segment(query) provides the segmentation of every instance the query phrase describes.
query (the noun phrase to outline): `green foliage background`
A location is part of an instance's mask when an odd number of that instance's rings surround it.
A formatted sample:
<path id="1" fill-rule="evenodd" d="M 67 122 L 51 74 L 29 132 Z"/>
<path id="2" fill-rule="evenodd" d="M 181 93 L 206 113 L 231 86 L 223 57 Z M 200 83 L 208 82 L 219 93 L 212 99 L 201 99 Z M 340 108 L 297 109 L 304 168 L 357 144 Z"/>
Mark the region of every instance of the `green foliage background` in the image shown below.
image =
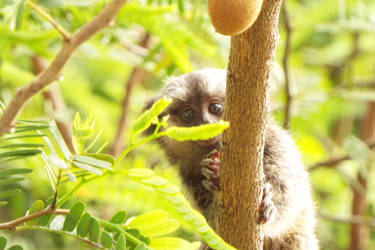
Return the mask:
<path id="1" fill-rule="evenodd" d="M 373 155 L 371 151 L 361 150 L 364 143 L 360 141 L 362 120 L 369 101 L 375 101 L 375 92 L 368 83 L 375 84 L 375 2 L 371 0 L 346 0 L 328 1 L 288 0 L 287 4 L 292 28 L 290 66 L 292 101 L 290 130 L 299 148 L 307 167 L 335 155 L 350 154 L 354 160 L 341 162 L 336 168 L 321 167 L 311 172 L 311 179 L 318 215 L 351 216 L 352 187 L 357 185 L 356 174 L 361 170 L 369 181 L 367 195 L 368 205 L 366 217 L 374 218 L 375 190 L 371 168 Z M 226 68 L 230 38 L 215 33 L 209 21 L 206 9 L 206 1 L 196 0 L 183 1 L 129 0 L 121 11 L 113 25 L 96 35 L 77 50 L 65 68 L 61 77 L 54 84 L 59 86 L 67 107 L 67 112 L 55 113 L 40 93 L 33 97 L 21 114 L 21 118 L 53 118 L 71 122 L 75 113 L 80 112 L 81 116 L 87 117 L 91 114 L 96 119 L 96 128 L 102 128 L 101 144 L 109 141 L 106 153 L 114 139 L 121 110 L 121 102 L 125 93 L 125 84 L 133 68 L 139 67 L 145 70 L 145 78 L 141 83 L 137 83 L 131 97 L 127 119 L 128 131 L 133 120 L 138 117 L 145 102 L 160 89 L 166 77 L 206 67 Z M 17 88 L 34 78 L 30 57 L 36 56 L 49 63 L 62 45 L 59 33 L 44 19 L 26 4 L 20 18 L 16 16 L 23 1 L 11 0 L 0 0 L 0 98 L 7 104 Z M 125 209 L 130 216 L 158 209 L 166 210 L 171 218 L 180 219 L 174 209 L 157 193 L 119 176 L 110 176 L 84 186 L 75 194 L 75 198 L 85 200 L 89 211 L 101 218 L 110 218 L 118 209 Z M 23 192 L 9 200 L 10 204 L 0 209 L 1 221 L 23 216 L 34 200 L 39 199 L 45 200 L 52 195 L 41 157 L 33 157 L 10 163 L 7 167 L 29 167 L 35 169 L 20 185 Z M 107 1 L 97 0 L 74 1 L 70 0 L 39 0 L 33 2 L 38 4 L 68 31 L 72 33 L 95 16 Z M 179 180 L 175 169 L 170 167 L 159 148 L 152 142 L 133 151 L 118 167 L 123 169 L 151 167 L 156 173 L 177 184 Z M 88 248 L 85 244 L 57 234 L 45 238 L 45 233 L 26 232 L 8 235 L 12 242 L 22 244 L 27 249 L 55 249 Z M 281 16 L 277 60 L 272 79 L 272 101 L 275 119 L 282 124 L 284 117 L 285 96 L 282 63 L 286 37 L 285 27 Z M 347 249 L 350 238 L 350 224 L 337 222 L 319 217 L 317 231 L 323 249 Z M 134 49 L 145 31 L 151 35 L 150 48 L 145 50 Z M 198 239 L 181 219 L 182 226 L 176 235 L 192 240 Z M 369 250 L 375 248 L 374 230 L 370 230 Z M 343 121 L 347 129 L 340 136 L 336 130 Z M 124 133 L 123 144 L 129 141 L 129 131 Z M 62 188 L 68 190 L 70 183 Z M 370 167 L 368 172 L 365 165 Z"/>

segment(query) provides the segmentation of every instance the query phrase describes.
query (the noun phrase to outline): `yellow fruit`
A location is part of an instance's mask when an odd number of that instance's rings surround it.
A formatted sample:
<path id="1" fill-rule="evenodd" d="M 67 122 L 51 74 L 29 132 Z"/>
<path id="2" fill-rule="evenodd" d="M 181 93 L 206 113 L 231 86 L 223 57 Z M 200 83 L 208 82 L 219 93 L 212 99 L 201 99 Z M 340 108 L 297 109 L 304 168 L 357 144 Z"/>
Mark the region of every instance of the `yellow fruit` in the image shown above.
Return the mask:
<path id="1" fill-rule="evenodd" d="M 208 11 L 210 16 L 211 22 L 214 27 L 216 31 L 224 35 L 236 35 L 248 29 L 254 22 L 258 16 L 262 6 L 263 0 L 208 0 Z"/>

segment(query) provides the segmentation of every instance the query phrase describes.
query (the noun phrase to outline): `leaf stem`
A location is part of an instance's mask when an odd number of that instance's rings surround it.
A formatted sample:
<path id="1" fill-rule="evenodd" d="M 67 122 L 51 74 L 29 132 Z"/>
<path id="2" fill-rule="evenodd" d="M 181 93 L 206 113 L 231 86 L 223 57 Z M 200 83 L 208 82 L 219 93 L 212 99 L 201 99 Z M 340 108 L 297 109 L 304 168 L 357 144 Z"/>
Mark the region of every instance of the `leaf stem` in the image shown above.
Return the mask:
<path id="1" fill-rule="evenodd" d="M 29 4 L 31 8 L 32 8 L 40 15 L 53 25 L 56 29 L 62 36 L 65 41 L 69 41 L 70 39 L 70 34 L 55 20 L 46 12 L 39 6 L 35 3 L 31 1 L 26 2 Z"/>

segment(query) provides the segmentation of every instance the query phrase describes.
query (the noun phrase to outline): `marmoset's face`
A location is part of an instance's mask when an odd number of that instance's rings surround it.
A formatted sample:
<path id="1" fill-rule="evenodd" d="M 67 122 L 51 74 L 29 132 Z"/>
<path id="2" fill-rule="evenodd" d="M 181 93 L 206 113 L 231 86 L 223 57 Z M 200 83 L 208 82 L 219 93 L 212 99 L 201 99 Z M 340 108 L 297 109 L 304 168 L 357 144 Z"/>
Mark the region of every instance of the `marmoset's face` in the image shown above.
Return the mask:
<path id="1" fill-rule="evenodd" d="M 173 99 L 173 103 L 168 107 L 166 113 L 170 115 L 168 123 L 171 125 L 187 127 L 200 125 L 210 123 L 214 123 L 220 121 L 223 117 L 225 94 L 225 73 L 220 70 L 213 70 L 207 72 L 203 71 L 186 75 L 183 75 L 172 79 L 167 83 L 162 92 L 163 92 Z M 218 142 L 221 137 L 217 137 L 207 141 L 197 141 L 197 143 L 204 146 L 208 146 Z"/>

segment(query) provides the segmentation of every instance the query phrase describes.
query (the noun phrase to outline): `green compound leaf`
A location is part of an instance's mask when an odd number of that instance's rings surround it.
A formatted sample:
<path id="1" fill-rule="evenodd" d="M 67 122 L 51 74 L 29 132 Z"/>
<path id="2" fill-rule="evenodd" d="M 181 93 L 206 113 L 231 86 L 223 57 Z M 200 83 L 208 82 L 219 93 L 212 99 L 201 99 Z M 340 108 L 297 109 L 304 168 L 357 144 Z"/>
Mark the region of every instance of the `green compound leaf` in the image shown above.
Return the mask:
<path id="1" fill-rule="evenodd" d="M 17 169 L 4 169 L 0 170 L 0 177 L 4 177 L 17 174 L 25 174 L 29 173 L 33 171 L 32 169 L 19 168 Z"/>
<path id="2" fill-rule="evenodd" d="M 26 215 L 28 215 L 39 211 L 43 209 L 44 207 L 44 202 L 41 200 L 37 200 L 35 201 L 34 201 L 30 208 L 27 212 Z M 36 225 L 38 223 L 38 219 L 34 219 L 26 222 L 26 225 Z"/>
<path id="3" fill-rule="evenodd" d="M 7 239 L 5 237 L 1 236 L 0 237 L 0 250 L 3 250 L 5 247 L 7 243 Z"/>
<path id="4" fill-rule="evenodd" d="M 171 203 L 171 204 L 179 213 L 194 231 L 197 232 L 208 245 L 210 247 L 214 249 L 223 250 L 229 250 L 236 249 L 226 243 L 220 236 L 216 234 L 213 230 L 207 223 L 205 218 L 197 211 L 192 208 L 184 196 L 179 192 L 173 192 L 173 194 L 166 192 L 159 191 L 159 189 L 168 187 L 169 182 L 162 177 L 154 175 L 152 171 L 153 170 L 149 170 L 147 177 L 141 177 L 141 175 L 137 175 L 135 174 L 131 175 L 129 170 L 129 175 L 136 181 L 144 184 L 152 188 L 159 193 Z M 148 227 L 147 217 L 142 218 L 141 215 L 129 223 L 129 227 L 133 227 L 138 229 L 143 227 L 144 228 Z M 158 177 L 159 182 L 162 183 L 166 182 L 165 186 L 160 187 L 155 185 L 153 181 L 146 180 L 154 177 Z M 162 211 L 158 213 L 162 220 L 164 215 L 164 221 L 166 220 L 165 216 Z M 162 178 L 166 181 L 161 181 Z"/>
<path id="5" fill-rule="evenodd" d="M 87 164 L 82 163 L 75 161 L 73 161 L 72 164 L 77 167 L 92 173 L 100 176 L 101 174 L 102 176 L 102 172 L 98 169 L 94 167 Z"/>
<path id="6" fill-rule="evenodd" d="M 160 237 L 162 238 L 158 238 L 152 239 L 151 244 L 149 245 L 152 249 L 157 250 L 169 250 L 178 249 L 191 250 L 195 250 L 199 248 L 201 244 L 199 243 L 201 242 L 195 242 L 191 243 L 187 241 L 180 238 L 170 237 Z"/>
<path id="7" fill-rule="evenodd" d="M 164 133 L 169 137 L 178 141 L 201 140 L 207 140 L 214 137 L 218 135 L 222 132 L 227 128 L 229 127 L 229 122 L 221 121 L 220 122 L 213 124 L 206 124 L 194 127 L 177 127 L 173 126 L 168 128 Z"/>
<path id="8" fill-rule="evenodd" d="M 84 121 L 86 122 L 81 123 L 80 114 L 78 113 L 76 113 L 73 125 L 73 135 L 78 138 L 86 138 L 90 137 L 93 133 L 95 122 L 91 116 Z"/>
<path id="9" fill-rule="evenodd" d="M 46 146 L 44 144 L 28 143 L 12 143 L 14 144 L 1 145 L 0 148 L 35 148 L 42 147 Z"/>
<path id="10" fill-rule="evenodd" d="M 83 203 L 79 201 L 74 204 L 70 210 L 66 218 L 63 226 L 63 230 L 66 231 L 70 232 L 73 231 L 76 226 L 77 226 L 78 222 L 82 215 L 84 211 L 85 207 L 84 203 Z"/>
<path id="11" fill-rule="evenodd" d="M 129 170 L 129 176 L 135 178 L 145 178 L 154 176 L 154 172 L 152 170 L 145 168 L 134 168 Z"/>
<path id="12" fill-rule="evenodd" d="M 146 250 L 146 245 L 144 243 L 140 243 L 140 245 L 139 243 L 135 249 L 136 250 Z"/>
<path id="13" fill-rule="evenodd" d="M 116 247 L 115 250 L 125 250 L 126 248 L 126 239 L 124 235 L 122 234 L 120 234 L 118 238 L 116 243 Z"/>
<path id="14" fill-rule="evenodd" d="M 154 119 L 157 119 L 157 116 L 161 114 L 164 109 L 170 104 L 172 103 L 172 99 L 165 97 L 164 97 L 153 104 L 151 108 L 145 111 L 133 124 L 131 128 L 131 135 L 133 136 L 142 132 L 149 127 Z"/>
<path id="15" fill-rule="evenodd" d="M 165 186 L 168 182 L 167 180 L 161 177 L 157 176 L 151 176 L 153 177 L 146 178 L 141 180 L 142 183 L 154 186 L 159 187 Z"/>
<path id="16" fill-rule="evenodd" d="M 91 218 L 89 228 L 89 239 L 94 242 L 97 242 L 99 237 L 100 231 L 100 226 L 98 220 L 94 218 Z"/>
<path id="17" fill-rule="evenodd" d="M 82 216 L 82 217 L 77 228 L 77 234 L 82 237 L 84 237 L 88 234 L 89 230 L 89 226 L 90 224 L 91 218 L 90 214 L 86 213 Z"/>
<path id="18" fill-rule="evenodd" d="M 127 215 L 127 213 L 123 210 L 118 211 L 112 218 L 111 218 L 109 222 L 113 223 L 114 224 L 121 224 L 125 222 Z"/>
<path id="19" fill-rule="evenodd" d="M 103 246 L 103 247 L 111 249 L 112 248 L 113 240 L 109 233 L 105 231 L 103 231 L 101 237 L 101 243 Z"/>
<path id="20" fill-rule="evenodd" d="M 20 189 L 12 189 L 10 190 L 0 191 L 0 199 L 4 198 L 8 198 L 16 195 L 22 192 L 21 191 Z"/>
<path id="21" fill-rule="evenodd" d="M 142 234 L 143 235 L 148 237 L 153 238 L 160 236 L 166 235 L 170 233 L 174 232 L 178 229 L 180 225 L 178 221 L 173 219 L 168 219 L 163 222 L 158 224 L 150 224 L 140 230 Z"/>
<path id="22" fill-rule="evenodd" d="M 11 178 L 0 180 L 0 187 L 3 186 L 7 186 L 13 184 L 14 184 L 21 181 L 25 179 L 26 178 L 20 177 L 16 177 L 18 178 Z"/>
<path id="23" fill-rule="evenodd" d="M 19 4 L 18 6 L 16 15 L 15 20 L 15 29 L 18 30 L 21 28 L 23 19 L 24 12 L 25 6 L 26 1 L 24 0 L 22 0 Z"/>
<path id="24" fill-rule="evenodd" d="M 90 165 L 101 168 L 110 169 L 114 163 L 114 159 L 112 156 L 104 154 L 85 154 L 83 155 L 73 155 L 73 159 L 76 161 L 83 163 L 89 164 Z"/>
<path id="25" fill-rule="evenodd" d="M 154 224 L 159 224 L 167 220 L 168 216 L 167 212 L 166 212 L 162 210 L 156 210 L 154 211 L 142 214 L 138 216 L 129 223 L 128 226 L 131 228 L 135 228 L 141 231 L 143 228 L 147 228 L 149 224 L 153 225 Z"/>
<path id="26" fill-rule="evenodd" d="M 76 161 L 90 165 L 101 168 L 110 169 L 112 165 L 111 163 L 105 161 L 99 160 L 89 156 L 81 155 L 74 155 L 73 158 Z"/>
<path id="27" fill-rule="evenodd" d="M 41 153 L 41 150 L 37 149 L 23 149 L 19 150 L 14 150 L 1 153 L 0 154 L 0 158 L 14 157 L 21 158 L 37 155 L 37 154 Z"/>

